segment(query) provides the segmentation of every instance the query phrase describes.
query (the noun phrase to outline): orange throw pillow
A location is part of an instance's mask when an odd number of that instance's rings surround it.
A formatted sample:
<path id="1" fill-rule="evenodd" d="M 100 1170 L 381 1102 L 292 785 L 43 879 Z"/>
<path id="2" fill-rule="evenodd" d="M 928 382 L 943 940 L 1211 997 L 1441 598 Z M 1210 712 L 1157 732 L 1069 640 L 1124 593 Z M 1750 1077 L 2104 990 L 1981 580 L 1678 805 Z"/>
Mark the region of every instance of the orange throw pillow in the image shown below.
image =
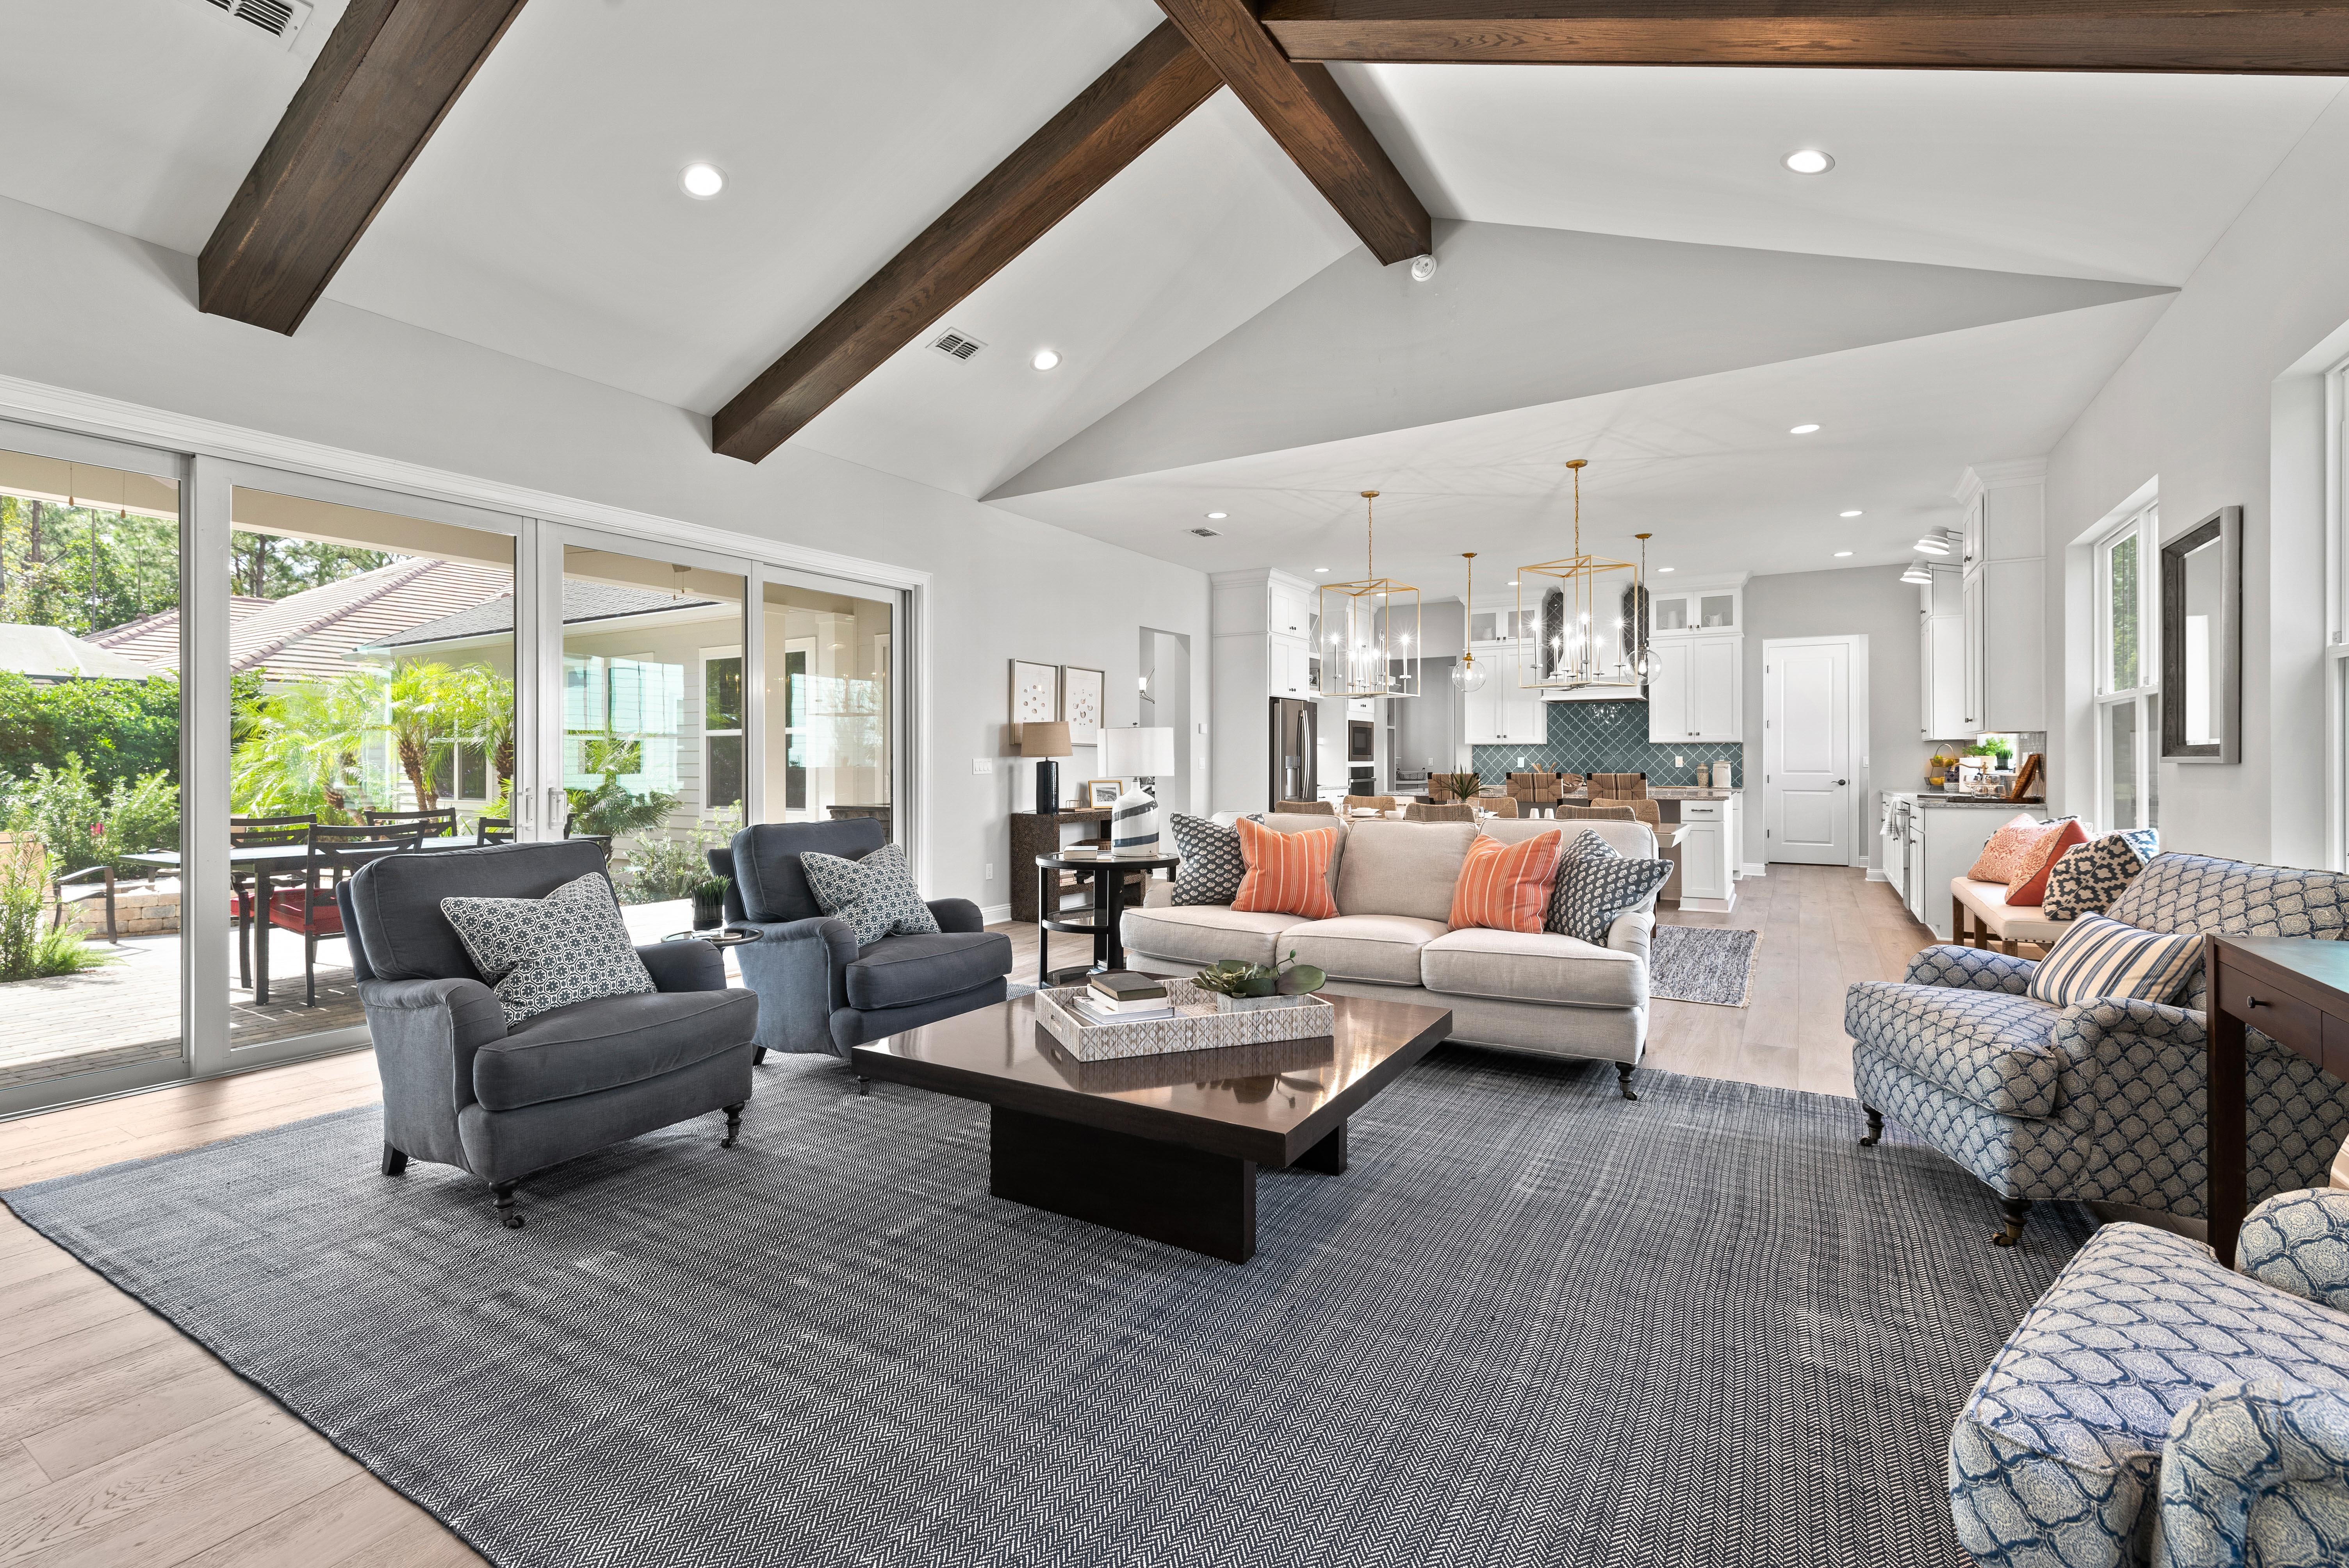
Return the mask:
<path id="1" fill-rule="evenodd" d="M 2049 876 L 2054 863 L 2070 848 L 2087 842 L 2087 834 L 2077 820 L 2066 819 L 2053 825 L 2057 830 L 2044 837 L 2034 861 L 2027 855 L 2017 875 L 2009 883 L 2005 903 L 2010 907 L 2034 907 L 2043 905 Z"/>
<path id="2" fill-rule="evenodd" d="M 1328 875 L 1340 830 L 1334 827 L 1285 833 L 1243 818 L 1237 822 L 1245 872 L 1231 908 L 1239 912 L 1293 913 L 1311 919 L 1334 919 L 1339 913 L 1329 887 Z"/>
<path id="3" fill-rule="evenodd" d="M 1977 861 L 1966 875 L 1969 880 L 2009 884 L 2036 862 L 2035 855 L 2044 836 L 2056 831 L 2056 824 L 2041 822 L 2023 812 L 1999 828 L 1985 845 Z"/>
<path id="4" fill-rule="evenodd" d="M 1454 930 L 1473 927 L 1533 934 L 1542 931 L 1563 847 L 1563 830 L 1554 830 L 1511 845 L 1481 834 L 1472 841 L 1460 872 L 1448 923 Z"/>

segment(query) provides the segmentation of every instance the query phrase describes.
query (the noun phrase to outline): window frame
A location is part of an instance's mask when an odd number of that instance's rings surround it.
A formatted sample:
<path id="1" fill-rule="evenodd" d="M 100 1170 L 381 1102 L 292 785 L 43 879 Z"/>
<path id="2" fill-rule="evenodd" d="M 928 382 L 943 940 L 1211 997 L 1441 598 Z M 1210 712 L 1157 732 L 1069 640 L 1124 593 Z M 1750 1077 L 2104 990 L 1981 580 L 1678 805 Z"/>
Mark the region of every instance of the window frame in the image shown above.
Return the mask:
<path id="1" fill-rule="evenodd" d="M 2091 550 L 2094 600 L 2096 809 L 2106 829 L 2158 827 L 2160 705 L 2159 591 L 2159 500 L 2156 495 L 2099 537 Z M 2113 633 L 2112 554 L 2117 546 L 2133 538 L 2137 545 L 2137 636 L 2136 682 L 2125 688 L 2116 684 L 2112 662 Z M 2113 709 L 2134 707 L 2131 768 L 2137 788 L 2137 820 L 2125 824 L 2114 819 L 2114 792 L 2118 772 L 2112 742 Z"/>
<path id="2" fill-rule="evenodd" d="M 2332 366 L 2325 375 L 2326 417 L 2325 502 L 2327 567 L 2327 624 L 2324 660 L 2326 687 L 2327 859 L 2332 870 L 2349 871 L 2349 358 Z"/>

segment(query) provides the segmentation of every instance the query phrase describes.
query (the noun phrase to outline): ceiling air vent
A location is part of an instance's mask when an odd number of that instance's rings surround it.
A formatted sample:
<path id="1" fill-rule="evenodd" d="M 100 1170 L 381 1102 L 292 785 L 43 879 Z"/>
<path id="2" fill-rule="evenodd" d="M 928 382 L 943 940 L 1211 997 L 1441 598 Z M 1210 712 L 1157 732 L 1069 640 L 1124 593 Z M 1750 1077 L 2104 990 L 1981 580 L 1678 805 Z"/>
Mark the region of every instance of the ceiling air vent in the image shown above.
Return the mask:
<path id="1" fill-rule="evenodd" d="M 931 344 L 932 348 L 958 360 L 968 360 L 985 346 L 983 343 L 955 332 L 950 331 Z"/>
<path id="2" fill-rule="evenodd" d="M 1203 527 L 1195 527 L 1187 531 L 1196 536 L 1204 538 L 1221 537 L 1220 531 L 1210 528 Z"/>
<path id="3" fill-rule="evenodd" d="M 250 26 L 290 46 L 312 15 L 313 6 L 305 0 L 202 0 L 212 8 Z"/>

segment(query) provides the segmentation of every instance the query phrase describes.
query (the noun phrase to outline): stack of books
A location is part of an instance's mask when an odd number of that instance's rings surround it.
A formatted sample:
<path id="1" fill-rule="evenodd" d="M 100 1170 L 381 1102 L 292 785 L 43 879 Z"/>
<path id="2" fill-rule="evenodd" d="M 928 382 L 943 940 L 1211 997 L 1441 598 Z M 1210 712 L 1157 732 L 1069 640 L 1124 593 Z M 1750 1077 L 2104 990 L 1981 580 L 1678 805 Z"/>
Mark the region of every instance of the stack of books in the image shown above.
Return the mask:
<path id="1" fill-rule="evenodd" d="M 1107 971 L 1091 975 L 1087 985 L 1069 998 L 1072 1010 L 1088 1022 L 1108 1024 L 1175 1017 L 1164 985 L 1153 976 L 1131 971 Z"/>

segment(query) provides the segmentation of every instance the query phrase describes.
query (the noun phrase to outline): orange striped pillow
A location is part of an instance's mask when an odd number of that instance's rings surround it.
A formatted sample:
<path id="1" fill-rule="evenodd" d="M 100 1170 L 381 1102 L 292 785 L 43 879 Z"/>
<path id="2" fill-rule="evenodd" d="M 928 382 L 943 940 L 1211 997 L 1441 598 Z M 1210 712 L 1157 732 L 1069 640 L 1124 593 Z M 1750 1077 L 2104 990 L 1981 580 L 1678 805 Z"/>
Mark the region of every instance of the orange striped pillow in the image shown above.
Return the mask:
<path id="1" fill-rule="evenodd" d="M 1333 919 L 1339 913 L 1329 888 L 1328 875 L 1340 829 L 1333 827 L 1289 833 L 1270 829 L 1244 817 L 1237 822 L 1245 872 L 1231 906 L 1237 912 L 1292 913 L 1313 919 Z"/>
<path id="2" fill-rule="evenodd" d="M 1563 830 L 1554 830 L 1510 845 L 1481 834 L 1471 843 L 1460 872 L 1448 923 L 1453 929 L 1475 927 L 1533 934 L 1542 931 L 1563 848 Z"/>

